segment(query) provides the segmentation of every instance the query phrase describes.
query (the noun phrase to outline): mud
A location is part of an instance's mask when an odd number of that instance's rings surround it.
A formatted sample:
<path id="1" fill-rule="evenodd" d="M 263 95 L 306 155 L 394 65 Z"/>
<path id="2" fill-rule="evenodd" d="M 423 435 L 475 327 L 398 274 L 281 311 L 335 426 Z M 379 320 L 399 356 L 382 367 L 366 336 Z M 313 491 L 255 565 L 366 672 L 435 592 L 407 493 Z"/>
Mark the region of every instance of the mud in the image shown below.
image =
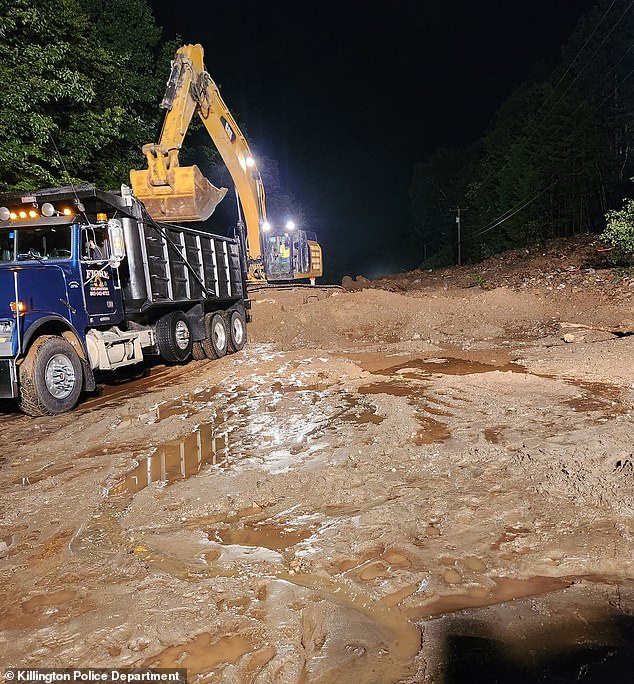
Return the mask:
<path id="1" fill-rule="evenodd" d="M 73 414 L 31 420 L 6 408 L 0 416 L 0 508 L 0 664 L 4 666 L 181 666 L 195 682 L 302 684 L 489 681 L 626 681 L 632 669 L 634 458 L 631 435 L 634 394 L 634 338 L 587 334 L 583 343 L 567 346 L 555 332 L 559 318 L 589 322 L 623 313 L 593 299 L 535 292 L 438 290 L 411 293 L 268 290 L 256 296 L 250 344 L 241 352 L 213 362 L 150 367 L 142 377 L 109 379 L 99 396 L 87 397 Z"/>

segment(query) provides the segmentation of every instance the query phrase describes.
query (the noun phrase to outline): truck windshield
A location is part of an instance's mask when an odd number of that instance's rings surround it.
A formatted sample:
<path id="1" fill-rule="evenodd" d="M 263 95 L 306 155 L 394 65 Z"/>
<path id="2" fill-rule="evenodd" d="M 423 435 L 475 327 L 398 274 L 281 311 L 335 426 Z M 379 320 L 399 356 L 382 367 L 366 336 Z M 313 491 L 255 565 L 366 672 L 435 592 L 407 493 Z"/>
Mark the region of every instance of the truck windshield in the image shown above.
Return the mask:
<path id="1" fill-rule="evenodd" d="M 67 259 L 71 258 L 71 237 L 70 226 L 40 226 L 36 227 L 23 227 L 0 230 L 0 262 L 11 262 L 29 260 L 34 260 L 38 261 Z"/>

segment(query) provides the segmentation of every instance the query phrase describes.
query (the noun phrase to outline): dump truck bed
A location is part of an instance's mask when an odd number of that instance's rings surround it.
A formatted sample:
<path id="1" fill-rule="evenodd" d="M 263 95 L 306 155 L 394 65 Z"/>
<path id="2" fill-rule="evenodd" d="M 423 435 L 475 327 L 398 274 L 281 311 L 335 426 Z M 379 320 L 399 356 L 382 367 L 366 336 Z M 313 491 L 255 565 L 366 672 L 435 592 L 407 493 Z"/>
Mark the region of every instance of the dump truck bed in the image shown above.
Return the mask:
<path id="1" fill-rule="evenodd" d="M 245 298 L 245 293 L 239 240 L 215 235 L 172 224 L 138 222 L 132 219 L 124 219 L 123 223 L 127 247 L 128 277 L 122 279 L 124 301 L 127 313 L 144 312 L 152 307 L 167 303 L 188 302 L 205 299 L 230 302 Z"/>

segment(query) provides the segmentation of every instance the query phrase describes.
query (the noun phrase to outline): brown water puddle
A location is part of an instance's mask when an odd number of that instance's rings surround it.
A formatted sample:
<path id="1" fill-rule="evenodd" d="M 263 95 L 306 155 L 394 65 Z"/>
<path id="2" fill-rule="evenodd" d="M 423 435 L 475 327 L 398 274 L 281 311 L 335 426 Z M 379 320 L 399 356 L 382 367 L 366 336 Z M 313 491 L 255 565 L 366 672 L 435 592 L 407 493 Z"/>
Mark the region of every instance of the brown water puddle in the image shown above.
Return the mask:
<path id="1" fill-rule="evenodd" d="M 288 549 L 311 536 L 317 528 L 299 528 L 268 521 L 252 522 L 247 520 L 240 528 L 215 528 L 207 531 L 209 539 L 225 545 L 234 545 L 264 548 L 277 551 Z"/>
<path id="2" fill-rule="evenodd" d="M 173 440 L 162 445 L 152 454 L 141 460 L 139 464 L 109 489 L 109 495 L 116 495 L 139 492 L 153 482 L 159 481 L 172 482 L 185 479 L 199 473 L 205 465 L 215 465 L 224 461 L 228 455 L 228 433 L 216 434 L 216 426 L 210 422 L 199 426 L 195 431 L 180 439 Z"/>
<path id="3" fill-rule="evenodd" d="M 504 577 L 500 578 L 493 578 L 496 587 L 489 589 L 479 586 L 473 587 L 463 593 L 446 595 L 431 600 L 420 606 L 408 608 L 404 611 L 408 618 L 412 620 L 430 619 L 448 613 L 498 604 L 513 600 L 555 592 L 568 587 L 581 578 L 574 577 L 558 577 L 537 576 L 526 579 L 520 579 Z"/>
<path id="4" fill-rule="evenodd" d="M 418 414 L 416 417 L 422 427 L 412 439 L 413 443 L 418 446 L 432 444 L 442 443 L 446 441 L 452 436 L 448 426 L 444 423 L 428 416 Z"/>
<path id="5" fill-rule="evenodd" d="M 338 424 L 350 423 L 358 425 L 378 424 L 384 420 L 372 406 L 358 400 L 353 394 L 344 393 L 333 397 L 336 410 L 329 415 L 324 410 L 324 416 L 307 417 L 305 402 L 301 401 L 297 415 L 301 420 L 293 420 L 288 411 L 278 417 L 269 413 L 270 404 L 254 406 L 249 402 L 233 405 L 233 412 L 217 416 L 212 422 L 203 422 L 192 432 L 184 437 L 169 441 L 157 447 L 156 451 L 141 460 L 138 465 L 110 488 L 108 494 L 115 495 L 138 492 L 153 482 L 160 481 L 170 483 L 196 475 L 207 465 L 218 465 L 230 461 L 229 434 L 231 434 L 233 451 L 243 457 L 251 452 L 258 453 L 259 457 L 265 458 L 267 449 L 288 450 L 289 456 L 297 454 L 304 450 L 308 441 L 323 432 L 337 428 Z M 176 415 L 188 415 L 199 410 L 201 402 L 207 404 L 217 396 L 217 388 L 210 388 L 183 398 L 157 406 L 157 415 L 159 420 Z M 250 429 L 250 420 L 254 415 L 261 425 L 257 433 Z"/>
<path id="6" fill-rule="evenodd" d="M 187 669 L 188 679 L 214 671 L 219 666 L 237 662 L 241 657 L 253 650 L 251 642 L 245 637 L 240 634 L 218 638 L 204 631 L 186 643 L 168 647 L 155 656 L 150 657 L 143 662 L 143 667 L 164 668 L 171 668 L 178 667 Z"/>
<path id="7" fill-rule="evenodd" d="M 513 362 L 506 362 L 500 365 L 462 358 L 450 357 L 429 357 L 420 359 L 414 359 L 394 365 L 370 371 L 374 374 L 385 375 L 397 375 L 405 378 L 416 379 L 438 375 L 466 375 L 498 371 L 503 372 L 527 373 L 527 369 L 520 364 Z"/>

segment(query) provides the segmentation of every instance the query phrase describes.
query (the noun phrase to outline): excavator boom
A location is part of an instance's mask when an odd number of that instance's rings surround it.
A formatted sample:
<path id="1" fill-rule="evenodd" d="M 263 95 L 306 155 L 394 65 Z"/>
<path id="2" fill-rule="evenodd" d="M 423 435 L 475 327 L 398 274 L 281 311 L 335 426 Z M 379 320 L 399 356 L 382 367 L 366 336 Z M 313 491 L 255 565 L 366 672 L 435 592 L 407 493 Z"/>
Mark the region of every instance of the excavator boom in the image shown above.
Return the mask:
<path id="1" fill-rule="evenodd" d="M 177 51 L 161 106 L 166 112 L 159 142 L 142 146 L 149 167 L 144 170 L 131 170 L 130 177 L 134 194 L 143 201 L 150 215 L 155 219 L 170 222 L 203 221 L 209 218 L 227 192 L 226 188 L 217 188 L 207 180 L 197 166 L 180 167 L 178 154 L 194 113 L 198 114 L 233 179 L 240 202 L 246 233 L 248 277 L 253 280 L 289 280 L 299 278 L 314 278 L 322 276 L 321 247 L 301 230 L 292 235 L 276 233 L 264 236 L 261 231 L 268 228 L 264 187 L 258 169 L 247 142 L 224 102 L 217 86 L 205 69 L 202 45 L 185 45 Z M 281 257 L 287 251 L 291 252 L 288 257 Z"/>

